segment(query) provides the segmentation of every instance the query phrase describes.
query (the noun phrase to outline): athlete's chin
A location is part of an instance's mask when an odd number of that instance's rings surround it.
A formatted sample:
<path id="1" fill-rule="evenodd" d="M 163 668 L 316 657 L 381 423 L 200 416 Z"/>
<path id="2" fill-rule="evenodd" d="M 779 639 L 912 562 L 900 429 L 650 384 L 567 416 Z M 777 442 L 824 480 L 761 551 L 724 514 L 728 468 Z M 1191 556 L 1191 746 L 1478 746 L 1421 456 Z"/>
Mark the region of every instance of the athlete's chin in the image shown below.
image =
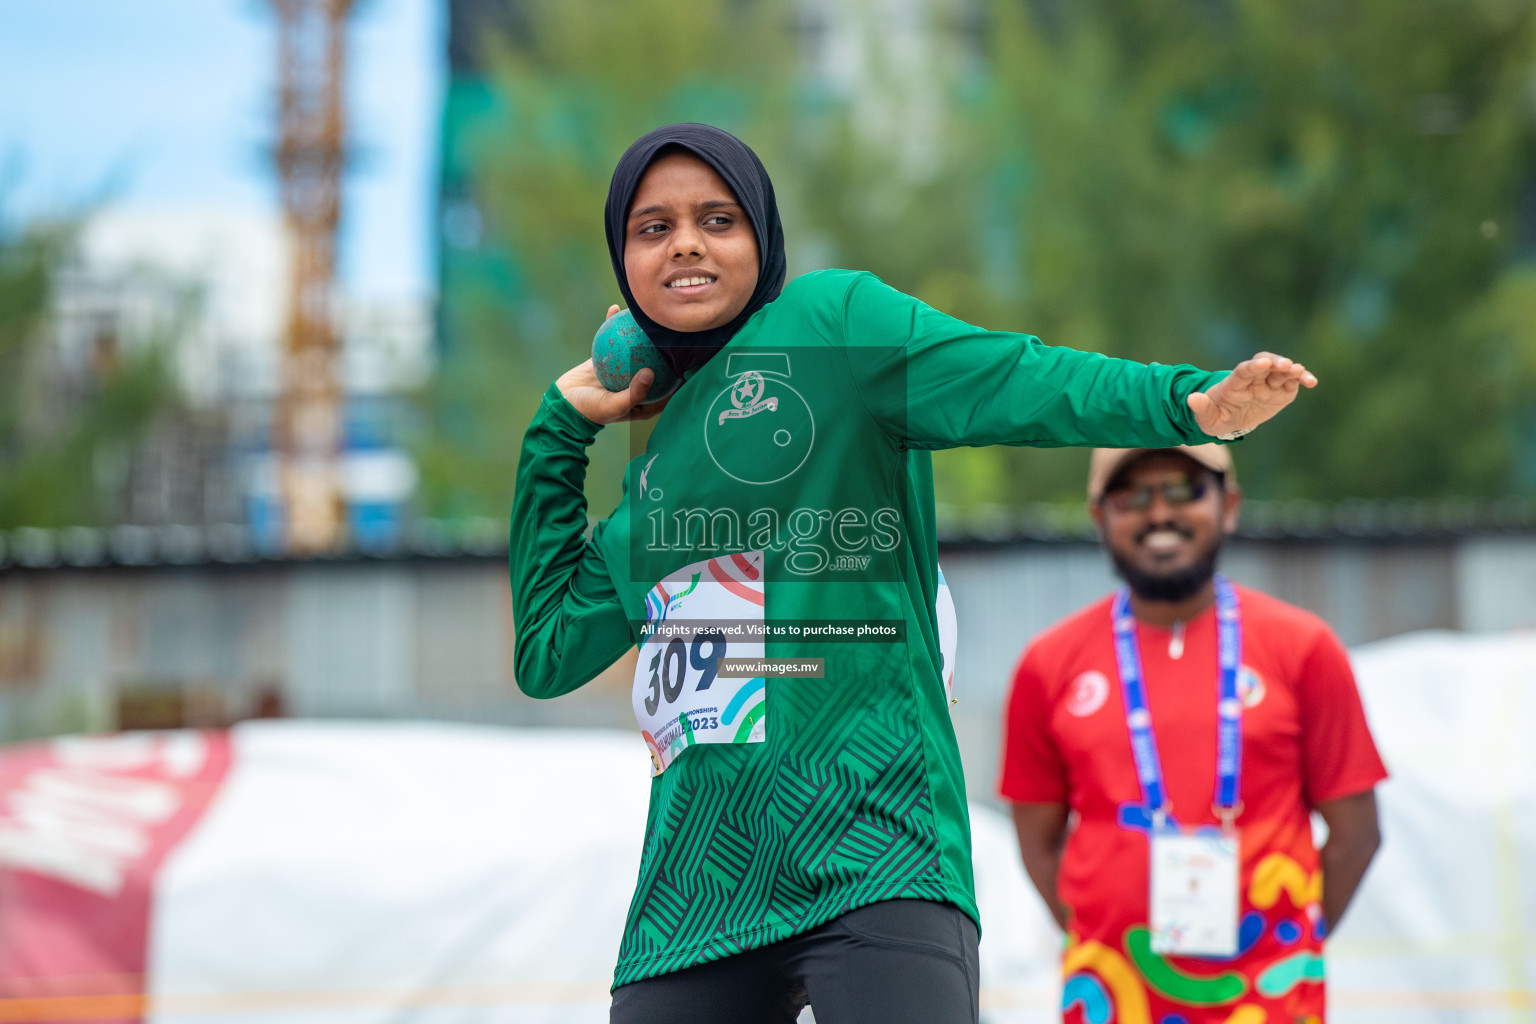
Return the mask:
<path id="1" fill-rule="evenodd" d="M 694 333 L 709 330 L 722 324 L 727 321 L 711 317 L 706 318 L 680 317 L 673 316 L 664 320 L 658 319 L 659 322 L 673 330 L 686 333 Z"/>
<path id="2" fill-rule="evenodd" d="M 735 311 L 686 306 L 664 310 L 662 315 L 652 315 L 656 322 L 674 331 L 692 333 L 710 330 L 728 324 L 735 315 Z"/>

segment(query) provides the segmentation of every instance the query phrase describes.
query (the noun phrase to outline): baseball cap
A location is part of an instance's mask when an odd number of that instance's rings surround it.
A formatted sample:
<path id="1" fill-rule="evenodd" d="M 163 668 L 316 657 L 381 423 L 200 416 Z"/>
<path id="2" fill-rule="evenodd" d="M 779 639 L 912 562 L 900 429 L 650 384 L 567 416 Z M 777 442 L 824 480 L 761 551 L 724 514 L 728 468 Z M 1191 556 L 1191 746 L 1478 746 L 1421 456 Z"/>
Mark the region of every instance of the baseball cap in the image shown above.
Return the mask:
<path id="1" fill-rule="evenodd" d="M 1166 451 L 1184 455 L 1213 472 L 1223 475 L 1226 485 L 1230 489 L 1235 481 L 1235 469 L 1229 448 L 1224 445 L 1210 443 L 1195 446 L 1185 445 L 1166 448 L 1099 448 L 1092 451 L 1088 479 L 1088 496 L 1090 503 L 1096 503 L 1102 496 L 1107 485 L 1127 463 L 1147 453 Z"/>

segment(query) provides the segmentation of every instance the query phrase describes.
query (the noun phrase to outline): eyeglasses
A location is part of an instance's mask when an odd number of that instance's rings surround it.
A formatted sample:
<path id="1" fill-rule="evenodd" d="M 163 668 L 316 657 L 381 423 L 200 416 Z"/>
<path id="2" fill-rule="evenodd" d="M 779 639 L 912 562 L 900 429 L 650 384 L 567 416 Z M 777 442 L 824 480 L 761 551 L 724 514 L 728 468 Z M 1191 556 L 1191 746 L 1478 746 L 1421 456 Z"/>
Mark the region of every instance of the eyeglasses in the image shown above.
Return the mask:
<path id="1" fill-rule="evenodd" d="M 1106 493 L 1102 498 L 1118 511 L 1127 512 L 1141 512 L 1150 508 L 1155 494 L 1161 494 L 1165 502 L 1172 506 L 1183 506 L 1199 500 L 1204 497 L 1210 486 L 1209 479 L 1184 477 L 1163 482 L 1158 484 L 1119 489 Z"/>

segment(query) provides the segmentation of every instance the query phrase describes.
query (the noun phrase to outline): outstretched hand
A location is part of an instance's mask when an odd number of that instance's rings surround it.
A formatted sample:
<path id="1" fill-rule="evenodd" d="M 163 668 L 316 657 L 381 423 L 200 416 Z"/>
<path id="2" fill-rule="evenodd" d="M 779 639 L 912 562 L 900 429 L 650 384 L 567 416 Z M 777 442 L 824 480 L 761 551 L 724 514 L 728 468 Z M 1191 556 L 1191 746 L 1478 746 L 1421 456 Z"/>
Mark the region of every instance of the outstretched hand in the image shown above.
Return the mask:
<path id="1" fill-rule="evenodd" d="M 654 370 L 643 368 L 635 374 L 626 390 L 617 392 L 608 391 L 598 380 L 591 358 L 559 376 L 555 384 L 567 401 L 589 420 L 599 425 L 654 417 L 664 409 L 670 397 L 644 405 L 655 376 Z M 621 309 L 617 304 L 609 307 L 607 318 L 611 317 Z"/>
<path id="2" fill-rule="evenodd" d="M 1189 394 L 1187 401 L 1199 427 L 1207 434 L 1217 437 L 1243 434 L 1271 418 L 1293 401 L 1301 387 L 1311 388 L 1316 386 L 1318 379 L 1301 364 L 1283 356 L 1262 352 L 1238 364 L 1230 375 L 1206 391 Z"/>

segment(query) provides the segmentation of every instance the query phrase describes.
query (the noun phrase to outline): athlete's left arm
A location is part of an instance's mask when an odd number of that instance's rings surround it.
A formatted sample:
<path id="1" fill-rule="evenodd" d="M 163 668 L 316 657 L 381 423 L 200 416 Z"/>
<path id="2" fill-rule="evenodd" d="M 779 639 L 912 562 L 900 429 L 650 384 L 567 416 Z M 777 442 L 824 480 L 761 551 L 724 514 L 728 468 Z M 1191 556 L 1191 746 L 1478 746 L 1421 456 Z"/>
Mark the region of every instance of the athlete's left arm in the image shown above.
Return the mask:
<path id="1" fill-rule="evenodd" d="M 588 460 L 586 450 L 601 429 L 564 396 L 564 389 L 550 387 L 524 437 L 518 465 L 511 521 L 509 564 L 514 624 L 514 677 L 519 688 L 529 696 L 542 699 L 558 696 L 585 684 L 620 657 L 633 641 L 626 615 L 597 541 L 604 524 L 598 524 L 591 541 L 585 537 L 588 520 L 584 484 Z"/>
<path id="2" fill-rule="evenodd" d="M 1319 803 L 1316 809 L 1328 826 L 1328 838 L 1319 852 L 1323 883 L 1323 912 L 1329 935 L 1333 933 L 1381 844 L 1378 815 L 1374 788 L 1363 792 Z"/>
<path id="3" fill-rule="evenodd" d="M 996 444 L 1054 446 L 1159 447 L 1210 442 L 1215 434 L 1246 430 L 1272 416 L 1292 400 L 1298 388 L 1316 383 L 1297 363 L 1262 352 L 1230 373 L 1203 371 L 1191 366 L 1147 364 L 1048 345 L 1030 335 L 984 330 L 953 318 L 869 275 L 855 277 L 845 297 L 842 324 L 850 367 L 865 405 L 887 430 L 913 447 L 928 448 Z"/>

